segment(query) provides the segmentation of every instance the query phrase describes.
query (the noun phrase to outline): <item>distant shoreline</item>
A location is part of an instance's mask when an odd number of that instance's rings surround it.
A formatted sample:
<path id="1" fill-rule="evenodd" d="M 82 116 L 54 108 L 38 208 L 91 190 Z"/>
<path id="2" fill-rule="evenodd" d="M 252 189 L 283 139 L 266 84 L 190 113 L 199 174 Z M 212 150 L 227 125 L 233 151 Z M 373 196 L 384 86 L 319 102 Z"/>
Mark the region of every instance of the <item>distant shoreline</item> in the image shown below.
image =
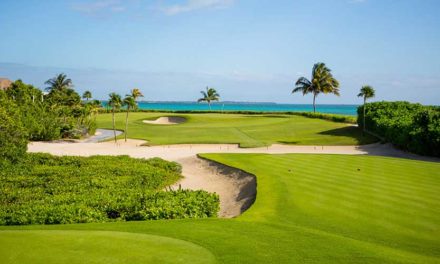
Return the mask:
<path id="1" fill-rule="evenodd" d="M 164 101 L 141 101 L 137 104 L 140 110 L 165 111 L 204 111 L 227 112 L 304 112 L 313 112 L 313 106 L 310 104 L 285 104 L 266 102 L 212 102 L 210 107 L 207 103 L 201 103 L 185 101 L 180 101 L 176 102 L 170 101 L 162 102 Z M 317 104 L 317 112 L 329 114 L 356 116 L 358 105 L 330 104 Z M 107 108 L 107 102 L 103 100 L 103 106 Z"/>

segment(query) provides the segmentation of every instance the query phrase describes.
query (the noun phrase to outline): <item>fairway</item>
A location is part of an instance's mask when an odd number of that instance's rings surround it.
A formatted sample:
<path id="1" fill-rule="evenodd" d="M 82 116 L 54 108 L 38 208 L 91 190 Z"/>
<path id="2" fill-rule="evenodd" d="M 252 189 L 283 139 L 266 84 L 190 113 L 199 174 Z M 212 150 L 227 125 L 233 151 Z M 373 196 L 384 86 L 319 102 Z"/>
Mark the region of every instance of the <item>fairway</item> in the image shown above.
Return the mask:
<path id="1" fill-rule="evenodd" d="M 278 143 L 304 145 L 353 145 L 373 143 L 377 140 L 369 136 L 362 136 L 361 130 L 348 124 L 338 123 L 319 119 L 315 119 L 292 115 L 253 115 L 231 114 L 184 114 L 142 113 L 129 113 L 128 138 L 147 140 L 152 145 L 194 143 L 236 143 L 243 147 L 259 147 Z M 154 120 L 163 116 L 177 116 L 185 118 L 186 122 L 175 125 L 168 125 L 146 124 L 143 120 Z M 112 114 L 102 114 L 97 117 L 97 126 L 101 128 L 112 129 Z M 120 130 L 125 130 L 125 113 L 117 113 L 116 118 L 116 127 Z"/>
<path id="2" fill-rule="evenodd" d="M 214 219 L 103 223 L 70 225 L 1 227 L 0 236 L 0 243 L 2 263 L 15 263 L 6 249 L 13 249 L 16 255 L 34 254 L 35 245 L 52 245 L 45 252 L 61 250 L 72 255 L 80 242 L 90 244 L 90 250 L 81 251 L 91 255 L 100 250 L 105 251 L 106 256 L 116 259 L 128 253 L 122 250 L 106 251 L 108 244 L 94 238 L 101 234 L 92 232 L 88 236 L 82 237 L 83 232 L 66 234 L 69 244 L 54 244 L 53 230 L 112 231 L 145 234 L 182 240 L 190 243 L 139 237 L 145 244 L 126 246 L 135 247 L 132 254 L 137 255 L 141 247 L 148 244 L 144 249 L 147 257 L 164 256 L 169 263 L 180 263 L 183 257 L 189 262 L 200 258 L 206 263 L 214 260 L 219 263 L 440 263 L 440 164 L 436 163 L 392 158 L 368 156 L 298 154 L 269 155 L 265 154 L 207 154 L 203 157 L 245 170 L 257 176 L 257 199 L 253 206 L 240 217 L 233 219 Z M 190 248 L 181 257 L 173 253 L 185 248 Z M 43 230 L 36 233 L 21 233 L 17 230 Z M 74 263 L 61 258 L 56 263 Z M 164 243 L 160 250 L 154 250 L 160 243 Z M 115 242 L 133 239 L 129 236 Z M 155 264 L 155 259 L 146 259 Z M 198 250 L 193 244 L 203 248 Z"/>

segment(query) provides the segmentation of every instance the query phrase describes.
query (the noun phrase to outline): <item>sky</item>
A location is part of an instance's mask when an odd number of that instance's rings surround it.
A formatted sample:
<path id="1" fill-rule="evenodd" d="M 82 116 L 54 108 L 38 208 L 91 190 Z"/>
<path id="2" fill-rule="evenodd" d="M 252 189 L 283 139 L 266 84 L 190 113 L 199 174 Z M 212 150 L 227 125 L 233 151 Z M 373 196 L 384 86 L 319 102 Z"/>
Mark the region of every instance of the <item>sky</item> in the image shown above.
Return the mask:
<path id="1" fill-rule="evenodd" d="M 110 92 L 124 94 L 136 87 L 142 90 L 147 101 L 195 101 L 206 86 L 215 87 L 224 101 L 257 101 L 300 104 L 312 102 L 312 95 L 291 94 L 295 81 L 302 76 L 309 78 L 314 63 L 325 62 L 340 83 L 341 96 L 319 95 L 317 104 L 358 104 L 362 101 L 357 95 L 362 85 L 372 85 L 376 90 L 376 100 L 401 100 L 440 105 L 440 1 L 434 0 L 197 0 L 0 0 L 0 77 L 19 79 L 43 88 L 46 80 L 61 72 L 69 75 L 79 93 L 89 89 L 97 99 L 106 99 Z"/>

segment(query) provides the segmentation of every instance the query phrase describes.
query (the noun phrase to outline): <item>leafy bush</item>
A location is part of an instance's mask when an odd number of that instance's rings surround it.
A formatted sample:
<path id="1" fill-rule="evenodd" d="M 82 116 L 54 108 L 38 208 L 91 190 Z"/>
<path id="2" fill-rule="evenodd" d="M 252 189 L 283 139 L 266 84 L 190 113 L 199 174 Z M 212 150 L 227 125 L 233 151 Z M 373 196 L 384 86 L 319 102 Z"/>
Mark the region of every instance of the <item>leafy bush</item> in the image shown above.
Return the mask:
<path id="1" fill-rule="evenodd" d="M 376 102 L 366 104 L 366 112 L 365 121 L 367 130 L 377 134 L 400 148 L 424 155 L 440 156 L 440 107 L 430 106 L 424 106 L 420 104 L 414 104 L 407 102 Z M 363 126 L 363 106 L 358 107 L 358 122 L 359 126 Z"/>
<path id="2" fill-rule="evenodd" d="M 150 159 L 134 159 L 127 156 L 111 157 L 107 156 L 79 157 L 58 157 L 45 154 L 29 154 L 21 164 L 13 166 L 3 165 L 0 169 L 0 225 L 55 224 L 162 219 L 191 218 L 200 218 L 216 216 L 219 209 L 219 197 L 215 194 L 210 194 L 204 191 L 191 191 L 187 190 L 163 191 L 165 187 L 177 181 L 181 176 L 181 168 L 179 164 L 162 160 L 158 158 Z"/>
<path id="3" fill-rule="evenodd" d="M 28 137 L 20 118 L 20 114 L 15 103 L 8 101 L 3 91 L 0 91 L 0 165 L 7 162 L 17 162 L 25 155 L 27 148 L 27 137 Z"/>
<path id="4" fill-rule="evenodd" d="M 78 94 L 72 89 L 67 89 L 53 90 L 47 95 L 43 95 L 42 91 L 31 85 L 23 83 L 21 80 L 17 80 L 6 90 L 4 98 L 15 105 L 17 110 L 21 114 L 16 118 L 20 119 L 26 130 L 30 140 L 48 141 L 58 139 L 62 137 L 67 138 L 80 138 L 88 134 L 94 134 L 96 129 L 96 123 L 92 116 L 92 112 L 97 107 L 96 102 L 82 103 Z"/>

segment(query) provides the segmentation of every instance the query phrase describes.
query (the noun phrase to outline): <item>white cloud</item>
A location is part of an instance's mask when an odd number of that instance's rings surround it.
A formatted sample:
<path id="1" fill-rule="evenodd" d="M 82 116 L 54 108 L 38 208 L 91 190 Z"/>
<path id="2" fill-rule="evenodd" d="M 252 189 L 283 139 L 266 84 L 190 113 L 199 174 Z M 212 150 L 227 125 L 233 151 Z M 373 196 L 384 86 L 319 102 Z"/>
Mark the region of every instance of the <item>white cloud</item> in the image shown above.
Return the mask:
<path id="1" fill-rule="evenodd" d="M 89 15 L 93 15 L 102 12 L 121 12 L 125 11 L 125 7 L 123 5 L 120 0 L 102 0 L 98 1 L 86 2 L 76 3 L 72 4 L 72 9 L 79 12 Z"/>
<path id="2" fill-rule="evenodd" d="M 182 13 L 189 12 L 202 9 L 218 9 L 227 8 L 234 4 L 235 0 L 187 0 L 186 3 L 182 4 L 177 4 L 163 7 L 161 9 L 165 14 L 170 15 L 176 15 Z"/>

